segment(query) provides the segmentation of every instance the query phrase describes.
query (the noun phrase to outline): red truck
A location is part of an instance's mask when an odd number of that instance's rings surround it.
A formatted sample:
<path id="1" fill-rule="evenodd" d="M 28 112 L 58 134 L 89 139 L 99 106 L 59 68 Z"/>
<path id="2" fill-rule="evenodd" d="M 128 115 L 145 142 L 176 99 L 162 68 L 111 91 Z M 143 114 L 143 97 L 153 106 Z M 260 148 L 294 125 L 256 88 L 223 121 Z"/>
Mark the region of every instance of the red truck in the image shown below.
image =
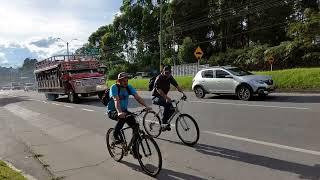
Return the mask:
<path id="1" fill-rule="evenodd" d="M 67 95 L 70 102 L 75 103 L 79 102 L 80 99 L 79 96 L 84 97 L 98 95 L 100 99 L 104 92 L 107 88 L 105 81 L 104 74 L 100 70 L 101 65 L 97 59 L 91 56 L 71 55 L 68 56 L 64 55 L 60 56 L 55 56 L 48 58 L 36 63 L 36 67 L 34 71 L 35 76 L 37 85 L 38 92 L 45 93 L 48 100 L 53 100 L 57 99 L 61 95 Z"/>

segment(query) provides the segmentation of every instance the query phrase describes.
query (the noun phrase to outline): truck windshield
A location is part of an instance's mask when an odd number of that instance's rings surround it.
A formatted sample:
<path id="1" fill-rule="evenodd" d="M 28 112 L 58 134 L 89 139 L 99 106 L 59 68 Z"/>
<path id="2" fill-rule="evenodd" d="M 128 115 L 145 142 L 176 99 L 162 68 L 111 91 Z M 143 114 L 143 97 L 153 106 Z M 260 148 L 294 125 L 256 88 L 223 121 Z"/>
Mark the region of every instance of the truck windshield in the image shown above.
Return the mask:
<path id="1" fill-rule="evenodd" d="M 93 73 L 97 72 L 97 69 L 86 69 L 82 70 L 78 70 L 68 71 L 72 74 L 87 73 Z"/>

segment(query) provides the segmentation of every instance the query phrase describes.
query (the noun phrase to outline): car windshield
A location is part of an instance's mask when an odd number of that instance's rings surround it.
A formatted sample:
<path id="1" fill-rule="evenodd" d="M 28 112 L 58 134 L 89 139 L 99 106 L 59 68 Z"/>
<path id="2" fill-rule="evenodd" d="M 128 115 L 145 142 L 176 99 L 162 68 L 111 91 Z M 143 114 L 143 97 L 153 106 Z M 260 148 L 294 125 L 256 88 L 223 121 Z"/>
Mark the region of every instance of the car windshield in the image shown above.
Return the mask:
<path id="1" fill-rule="evenodd" d="M 229 72 L 234 75 L 239 76 L 243 76 L 252 75 L 252 73 L 245 71 L 239 68 L 232 68 L 228 69 Z"/>

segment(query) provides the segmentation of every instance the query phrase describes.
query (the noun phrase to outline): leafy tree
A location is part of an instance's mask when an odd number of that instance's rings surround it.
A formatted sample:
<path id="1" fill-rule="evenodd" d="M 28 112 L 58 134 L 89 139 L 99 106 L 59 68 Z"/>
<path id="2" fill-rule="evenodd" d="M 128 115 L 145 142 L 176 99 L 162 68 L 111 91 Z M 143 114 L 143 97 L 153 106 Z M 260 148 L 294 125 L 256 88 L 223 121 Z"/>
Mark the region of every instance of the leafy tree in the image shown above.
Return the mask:
<path id="1" fill-rule="evenodd" d="M 192 63 L 196 62 L 196 57 L 195 59 L 194 53 L 193 55 L 196 46 L 195 45 L 190 37 L 186 37 L 183 41 L 182 45 L 180 46 L 178 56 L 179 63 Z"/>

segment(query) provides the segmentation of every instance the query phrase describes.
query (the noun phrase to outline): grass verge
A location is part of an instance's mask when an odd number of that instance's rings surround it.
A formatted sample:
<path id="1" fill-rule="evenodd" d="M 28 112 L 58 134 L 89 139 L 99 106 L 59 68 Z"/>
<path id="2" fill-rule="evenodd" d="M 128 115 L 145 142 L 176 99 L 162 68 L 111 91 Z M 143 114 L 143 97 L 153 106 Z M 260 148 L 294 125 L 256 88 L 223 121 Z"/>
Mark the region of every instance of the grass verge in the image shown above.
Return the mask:
<path id="1" fill-rule="evenodd" d="M 254 74 L 271 75 L 276 85 L 276 88 L 282 90 L 286 90 L 290 89 L 299 91 L 300 90 L 320 90 L 320 68 L 298 68 L 296 69 L 292 69 L 272 71 L 264 71 L 254 72 Z M 128 81 L 132 86 L 139 90 L 148 90 L 149 79 L 132 79 Z M 181 77 L 175 77 L 178 83 L 183 89 L 187 90 L 191 90 L 192 80 L 193 76 L 185 76 Z M 108 86 L 112 85 L 116 81 L 112 80 L 108 82 Z"/>
<path id="2" fill-rule="evenodd" d="M 22 174 L 16 171 L 11 168 L 5 163 L 2 161 L 0 161 L 0 180 L 27 180 Z"/>

